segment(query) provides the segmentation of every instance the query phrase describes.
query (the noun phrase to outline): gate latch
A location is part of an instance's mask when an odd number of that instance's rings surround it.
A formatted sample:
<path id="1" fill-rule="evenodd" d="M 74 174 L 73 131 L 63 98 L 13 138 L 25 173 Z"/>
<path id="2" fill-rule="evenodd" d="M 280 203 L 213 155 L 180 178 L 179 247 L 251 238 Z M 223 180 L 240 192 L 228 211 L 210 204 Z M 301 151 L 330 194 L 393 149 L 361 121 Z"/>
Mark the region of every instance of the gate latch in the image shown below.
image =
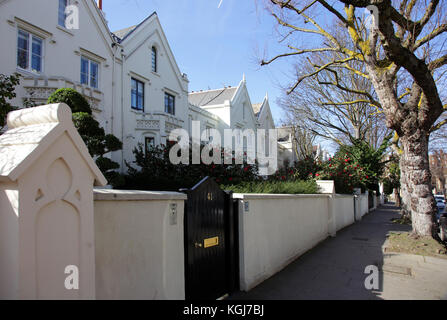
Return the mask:
<path id="1" fill-rule="evenodd" d="M 202 243 L 195 242 L 195 248 L 201 248 L 203 246 Z"/>
<path id="2" fill-rule="evenodd" d="M 175 203 L 171 203 L 170 206 L 170 225 L 176 225 L 177 223 L 177 204 Z"/>

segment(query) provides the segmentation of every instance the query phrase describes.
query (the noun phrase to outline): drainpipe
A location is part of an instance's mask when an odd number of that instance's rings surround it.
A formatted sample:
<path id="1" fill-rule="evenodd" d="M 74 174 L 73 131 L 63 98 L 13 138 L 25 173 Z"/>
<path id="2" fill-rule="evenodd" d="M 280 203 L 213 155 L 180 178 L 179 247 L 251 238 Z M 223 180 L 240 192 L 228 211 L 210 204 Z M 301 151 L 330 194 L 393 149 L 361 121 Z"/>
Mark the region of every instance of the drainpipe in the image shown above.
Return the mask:
<path id="1" fill-rule="evenodd" d="M 121 151 L 122 156 L 121 163 L 121 168 L 124 168 L 124 118 L 124 68 L 125 64 L 124 57 L 124 52 L 122 47 L 121 49 L 121 58 L 122 62 L 121 75 L 121 140 L 123 143 L 123 147 Z"/>
<path id="2" fill-rule="evenodd" d="M 113 55 L 112 72 L 112 105 L 111 109 L 112 113 L 111 114 L 111 133 L 114 134 L 114 117 L 115 97 L 115 89 L 116 85 L 115 80 L 115 61 L 117 48 L 117 44 L 113 41 L 112 46 Z"/>

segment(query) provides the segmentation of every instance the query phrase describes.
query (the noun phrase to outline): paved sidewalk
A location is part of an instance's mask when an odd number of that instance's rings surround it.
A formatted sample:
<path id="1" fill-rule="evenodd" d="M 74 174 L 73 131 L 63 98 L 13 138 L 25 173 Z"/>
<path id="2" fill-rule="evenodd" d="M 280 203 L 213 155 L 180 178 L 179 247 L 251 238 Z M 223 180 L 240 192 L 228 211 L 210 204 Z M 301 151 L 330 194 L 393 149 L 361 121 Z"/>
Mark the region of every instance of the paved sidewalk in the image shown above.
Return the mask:
<path id="1" fill-rule="evenodd" d="M 421 256 L 391 253 L 383 253 L 382 247 L 386 240 L 387 233 L 391 231 L 410 231 L 410 226 L 395 224 L 391 223 L 390 219 L 399 216 L 396 208 L 390 205 L 386 205 L 363 217 L 362 221 L 348 227 L 338 232 L 336 237 L 328 239 L 296 260 L 280 272 L 253 289 L 249 293 L 242 292 L 232 295 L 229 299 L 280 299 L 284 300 L 303 299 L 447 299 L 447 260 Z M 377 265 L 381 271 L 379 275 L 380 282 L 379 290 L 373 291 L 365 289 L 364 282 L 367 276 L 364 271 L 367 265 Z"/>

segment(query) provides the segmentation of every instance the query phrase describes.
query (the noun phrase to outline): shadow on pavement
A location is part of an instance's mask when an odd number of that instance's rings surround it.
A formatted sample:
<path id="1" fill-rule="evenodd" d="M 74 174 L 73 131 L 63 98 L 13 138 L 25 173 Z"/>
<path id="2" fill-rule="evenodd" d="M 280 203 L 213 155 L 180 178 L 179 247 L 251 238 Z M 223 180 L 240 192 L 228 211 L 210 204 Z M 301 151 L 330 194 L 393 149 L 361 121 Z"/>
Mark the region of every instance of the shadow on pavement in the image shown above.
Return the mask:
<path id="1" fill-rule="evenodd" d="M 383 288 L 383 278 L 380 272 L 379 277 L 379 290 L 367 290 L 364 285 L 366 277 L 365 268 L 369 265 L 376 265 L 381 270 L 384 260 L 384 255 L 382 248 L 390 231 L 411 231 L 411 226 L 391 223 L 391 219 L 399 217 L 399 210 L 392 204 L 385 204 L 374 211 L 364 216 L 362 220 L 338 232 L 336 237 L 327 239 L 300 257 L 278 273 L 248 292 L 238 292 L 231 296 L 229 300 L 278 300 L 315 299 L 380 299 L 380 295 Z"/>

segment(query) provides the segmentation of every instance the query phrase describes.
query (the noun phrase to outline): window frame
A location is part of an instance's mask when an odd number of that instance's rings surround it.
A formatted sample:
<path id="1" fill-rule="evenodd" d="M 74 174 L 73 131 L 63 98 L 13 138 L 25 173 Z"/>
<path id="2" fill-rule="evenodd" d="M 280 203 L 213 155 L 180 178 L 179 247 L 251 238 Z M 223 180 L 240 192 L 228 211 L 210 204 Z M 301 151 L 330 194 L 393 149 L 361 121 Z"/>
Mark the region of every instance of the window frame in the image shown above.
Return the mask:
<path id="1" fill-rule="evenodd" d="M 144 137 L 145 145 L 145 154 L 147 154 L 148 150 L 148 145 L 150 145 L 154 147 L 155 147 L 155 137 L 153 136 L 146 136 Z M 148 140 L 151 141 L 153 142 L 148 144 Z"/>
<path id="2" fill-rule="evenodd" d="M 159 72 L 158 71 L 158 51 L 156 47 L 154 46 L 152 46 L 151 49 L 151 71 L 155 73 Z"/>
<path id="3" fill-rule="evenodd" d="M 16 60 L 16 64 L 17 68 L 24 71 L 31 72 L 37 74 L 42 74 L 44 70 L 45 39 L 43 37 L 39 36 L 34 33 L 22 28 L 17 28 L 17 37 Z M 24 50 L 19 47 L 19 38 L 21 33 L 25 34 L 26 34 L 27 47 L 26 51 L 26 68 L 19 65 L 19 50 Z M 34 51 L 33 53 L 34 40 L 40 40 L 40 70 L 33 69 L 33 61 Z"/>
<path id="4" fill-rule="evenodd" d="M 100 63 L 87 57 L 83 55 L 81 55 L 80 64 L 80 83 L 89 87 L 95 89 L 99 90 L 100 70 Z M 96 80 L 96 86 L 92 85 L 92 65 L 96 65 L 97 69 L 95 80 Z M 87 62 L 87 73 L 83 72 L 83 60 Z M 83 81 L 83 75 L 86 75 L 87 79 L 87 83 Z"/>
<path id="5" fill-rule="evenodd" d="M 165 92 L 165 100 L 164 98 L 165 104 L 165 109 L 164 107 L 165 113 L 171 114 L 171 115 L 175 116 L 175 95 L 171 94 L 167 92 Z M 169 102 L 172 101 L 172 106 L 168 105 L 167 102 Z M 170 107 L 172 107 L 172 112 L 170 112 Z M 173 99 L 170 99 L 171 98 Z"/>
<path id="6" fill-rule="evenodd" d="M 131 109 L 144 112 L 145 108 L 145 83 L 133 77 L 131 77 Z M 135 80 L 136 88 L 136 97 L 135 102 L 136 100 L 136 106 L 133 106 L 133 83 Z M 141 100 L 141 109 L 138 105 L 139 95 L 139 84 L 141 84 L 142 91 Z"/>
<path id="7" fill-rule="evenodd" d="M 59 0 L 58 7 L 58 26 L 65 28 L 66 28 L 66 24 L 65 24 L 67 16 L 65 12 L 66 9 L 68 5 L 68 0 Z M 63 16 L 63 23 L 61 20 L 62 14 Z M 63 6 L 63 11 L 61 11 L 61 10 Z"/>

